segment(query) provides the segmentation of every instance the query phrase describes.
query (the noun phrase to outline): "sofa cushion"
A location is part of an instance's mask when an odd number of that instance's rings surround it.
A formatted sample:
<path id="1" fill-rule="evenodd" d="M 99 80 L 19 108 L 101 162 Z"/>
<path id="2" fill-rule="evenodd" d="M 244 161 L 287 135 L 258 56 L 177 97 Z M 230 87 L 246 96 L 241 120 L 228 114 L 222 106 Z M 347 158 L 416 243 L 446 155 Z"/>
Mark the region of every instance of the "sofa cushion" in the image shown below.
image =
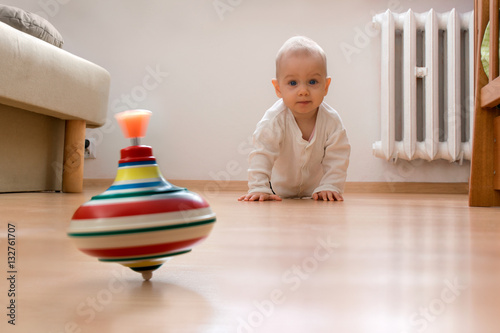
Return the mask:
<path id="1" fill-rule="evenodd" d="M 0 103 L 16 108 L 66 120 L 85 120 L 88 127 L 98 127 L 103 125 L 107 119 L 108 102 L 110 83 L 110 74 L 103 68 L 91 62 L 16 29 L 0 21 Z M 4 161 L 0 153 L 0 165 Z"/>
<path id="2" fill-rule="evenodd" d="M 0 5 L 0 21 L 1 21 L 17 29 L 54 45 L 61 48 L 64 42 L 61 35 L 53 25 L 43 18 L 37 15 L 12 6 Z"/>

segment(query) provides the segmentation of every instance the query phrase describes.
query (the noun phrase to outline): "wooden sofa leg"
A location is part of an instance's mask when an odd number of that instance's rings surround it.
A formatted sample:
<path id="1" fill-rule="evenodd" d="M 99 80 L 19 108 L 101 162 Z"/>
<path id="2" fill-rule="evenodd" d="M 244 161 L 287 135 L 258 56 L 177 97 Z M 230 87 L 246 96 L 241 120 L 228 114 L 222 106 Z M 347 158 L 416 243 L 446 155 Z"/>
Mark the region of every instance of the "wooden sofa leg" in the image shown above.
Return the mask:
<path id="1" fill-rule="evenodd" d="M 86 122 L 83 120 L 67 120 L 65 130 L 64 156 L 63 165 L 63 181 L 62 186 L 63 192 L 77 193 L 82 192 L 83 188 L 84 147 L 85 141 L 85 134 Z"/>
<path id="2" fill-rule="evenodd" d="M 495 190 L 500 191 L 500 116 L 496 116 L 494 119 L 494 154 L 493 152 L 494 160 L 494 171 L 493 186 Z"/>

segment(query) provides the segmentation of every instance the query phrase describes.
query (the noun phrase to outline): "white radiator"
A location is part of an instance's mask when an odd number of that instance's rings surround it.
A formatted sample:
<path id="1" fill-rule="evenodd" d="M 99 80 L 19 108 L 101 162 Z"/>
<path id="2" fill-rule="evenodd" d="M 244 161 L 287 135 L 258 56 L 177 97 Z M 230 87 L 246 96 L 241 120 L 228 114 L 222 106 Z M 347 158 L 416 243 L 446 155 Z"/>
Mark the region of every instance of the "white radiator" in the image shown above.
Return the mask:
<path id="1" fill-rule="evenodd" d="M 400 14 L 389 11 L 374 16 L 373 21 L 381 29 L 381 140 L 373 143 L 373 154 L 378 157 L 395 161 L 399 158 L 406 160 L 423 159 L 427 160 L 444 159 L 451 162 L 471 159 L 471 147 L 474 97 L 473 77 L 474 25 L 472 12 L 458 14 L 455 9 L 445 13 L 436 13 L 433 9 L 424 13 L 415 13 L 411 10 Z"/>

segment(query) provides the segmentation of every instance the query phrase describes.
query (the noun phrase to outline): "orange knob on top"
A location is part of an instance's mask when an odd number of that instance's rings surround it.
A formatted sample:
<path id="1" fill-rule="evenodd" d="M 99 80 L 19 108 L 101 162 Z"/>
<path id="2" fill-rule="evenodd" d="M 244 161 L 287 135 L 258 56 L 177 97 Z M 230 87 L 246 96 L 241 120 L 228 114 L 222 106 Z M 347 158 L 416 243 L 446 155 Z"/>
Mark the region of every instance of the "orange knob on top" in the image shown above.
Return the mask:
<path id="1" fill-rule="evenodd" d="M 145 137 L 146 132 L 152 112 L 147 110 L 128 110 L 115 114 L 115 118 L 116 118 L 121 128 L 123 133 L 126 138 L 140 138 Z"/>

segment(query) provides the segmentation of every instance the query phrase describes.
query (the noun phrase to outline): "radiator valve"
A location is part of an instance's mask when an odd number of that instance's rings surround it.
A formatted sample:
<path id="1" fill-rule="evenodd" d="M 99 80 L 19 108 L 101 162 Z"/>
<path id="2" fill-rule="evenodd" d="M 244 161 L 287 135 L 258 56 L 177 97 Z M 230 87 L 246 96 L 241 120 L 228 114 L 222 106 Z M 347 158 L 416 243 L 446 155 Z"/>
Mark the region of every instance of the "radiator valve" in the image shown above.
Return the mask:
<path id="1" fill-rule="evenodd" d="M 415 72 L 416 77 L 420 78 L 424 78 L 428 73 L 428 68 L 426 67 L 416 67 Z"/>

